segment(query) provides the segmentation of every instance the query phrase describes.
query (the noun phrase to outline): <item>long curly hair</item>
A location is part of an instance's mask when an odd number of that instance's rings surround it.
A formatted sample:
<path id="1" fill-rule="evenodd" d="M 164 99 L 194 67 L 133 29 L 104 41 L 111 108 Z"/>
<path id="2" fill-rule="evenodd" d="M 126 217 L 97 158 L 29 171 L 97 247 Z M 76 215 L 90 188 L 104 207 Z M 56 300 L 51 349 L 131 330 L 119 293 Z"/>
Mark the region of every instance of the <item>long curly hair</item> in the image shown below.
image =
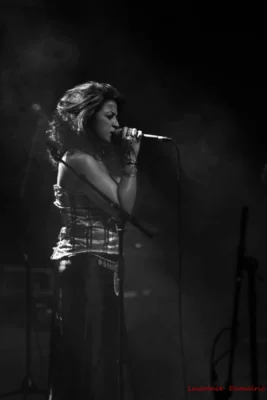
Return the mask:
<path id="1" fill-rule="evenodd" d="M 55 144 L 58 150 L 58 154 L 62 156 L 68 149 L 73 148 L 77 149 L 82 148 L 81 134 L 85 132 L 87 122 L 93 119 L 95 115 L 106 101 L 110 100 L 114 100 L 117 104 L 119 110 L 124 102 L 123 98 L 116 88 L 106 83 L 99 83 L 94 81 L 90 81 L 83 84 L 78 85 L 71 89 L 67 90 L 63 96 L 59 101 L 52 119 L 46 132 L 49 141 Z M 57 168 L 58 160 L 48 147 L 48 157 L 53 166 Z"/>

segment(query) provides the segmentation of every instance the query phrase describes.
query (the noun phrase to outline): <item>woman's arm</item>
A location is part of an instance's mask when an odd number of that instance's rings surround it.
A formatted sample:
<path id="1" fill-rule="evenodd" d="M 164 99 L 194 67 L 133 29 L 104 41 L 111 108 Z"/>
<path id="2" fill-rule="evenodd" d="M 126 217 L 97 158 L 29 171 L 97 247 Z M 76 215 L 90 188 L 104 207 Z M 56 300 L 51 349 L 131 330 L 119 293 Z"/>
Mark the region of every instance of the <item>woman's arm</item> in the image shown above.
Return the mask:
<path id="1" fill-rule="evenodd" d="M 125 152 L 124 159 L 123 176 L 120 182 L 118 189 L 118 197 L 121 207 L 126 211 L 131 214 L 135 204 L 137 187 L 137 168 L 136 166 L 137 162 L 137 158 L 139 153 L 142 135 L 142 132 L 135 129 L 124 127 L 122 130 L 122 137 L 127 144 L 127 148 Z"/>
<path id="2" fill-rule="evenodd" d="M 122 208 L 126 211 L 131 214 L 135 205 L 137 188 L 137 169 L 135 164 L 131 164 L 126 161 L 123 170 L 123 175 L 118 186 L 118 196 L 119 202 Z"/>

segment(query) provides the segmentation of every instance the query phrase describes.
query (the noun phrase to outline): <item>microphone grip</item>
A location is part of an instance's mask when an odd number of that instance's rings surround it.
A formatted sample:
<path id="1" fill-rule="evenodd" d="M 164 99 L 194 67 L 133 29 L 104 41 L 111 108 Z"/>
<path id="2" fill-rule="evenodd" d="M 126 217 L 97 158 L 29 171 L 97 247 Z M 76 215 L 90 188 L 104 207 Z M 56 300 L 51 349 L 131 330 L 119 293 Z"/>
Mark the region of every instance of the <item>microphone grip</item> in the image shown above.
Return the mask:
<path id="1" fill-rule="evenodd" d="M 160 139 L 161 137 L 162 136 L 158 136 L 149 134 L 143 134 L 142 136 L 146 138 L 156 139 Z"/>

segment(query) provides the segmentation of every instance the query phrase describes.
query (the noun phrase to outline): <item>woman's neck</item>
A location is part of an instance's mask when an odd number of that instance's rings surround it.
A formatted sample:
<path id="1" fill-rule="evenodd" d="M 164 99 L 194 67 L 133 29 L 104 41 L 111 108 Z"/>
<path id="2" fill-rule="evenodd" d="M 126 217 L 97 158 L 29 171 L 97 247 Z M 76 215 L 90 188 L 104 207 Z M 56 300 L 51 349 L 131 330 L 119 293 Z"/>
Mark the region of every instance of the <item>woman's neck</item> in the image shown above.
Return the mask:
<path id="1" fill-rule="evenodd" d="M 100 154 L 98 153 L 108 154 L 114 150 L 114 146 L 111 143 L 100 140 L 92 136 L 83 136 L 81 139 L 80 147 L 82 151 L 92 154 Z"/>

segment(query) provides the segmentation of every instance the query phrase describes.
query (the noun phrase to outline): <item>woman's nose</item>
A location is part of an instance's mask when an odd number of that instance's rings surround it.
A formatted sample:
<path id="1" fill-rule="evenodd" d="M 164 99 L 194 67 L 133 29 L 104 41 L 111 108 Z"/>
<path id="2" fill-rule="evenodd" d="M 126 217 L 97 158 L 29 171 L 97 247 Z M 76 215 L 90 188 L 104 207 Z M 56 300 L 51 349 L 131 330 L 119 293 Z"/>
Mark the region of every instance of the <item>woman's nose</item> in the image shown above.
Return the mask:
<path id="1" fill-rule="evenodd" d="M 119 124 L 117 119 L 115 117 L 113 120 L 113 127 L 115 128 L 119 128 Z"/>

